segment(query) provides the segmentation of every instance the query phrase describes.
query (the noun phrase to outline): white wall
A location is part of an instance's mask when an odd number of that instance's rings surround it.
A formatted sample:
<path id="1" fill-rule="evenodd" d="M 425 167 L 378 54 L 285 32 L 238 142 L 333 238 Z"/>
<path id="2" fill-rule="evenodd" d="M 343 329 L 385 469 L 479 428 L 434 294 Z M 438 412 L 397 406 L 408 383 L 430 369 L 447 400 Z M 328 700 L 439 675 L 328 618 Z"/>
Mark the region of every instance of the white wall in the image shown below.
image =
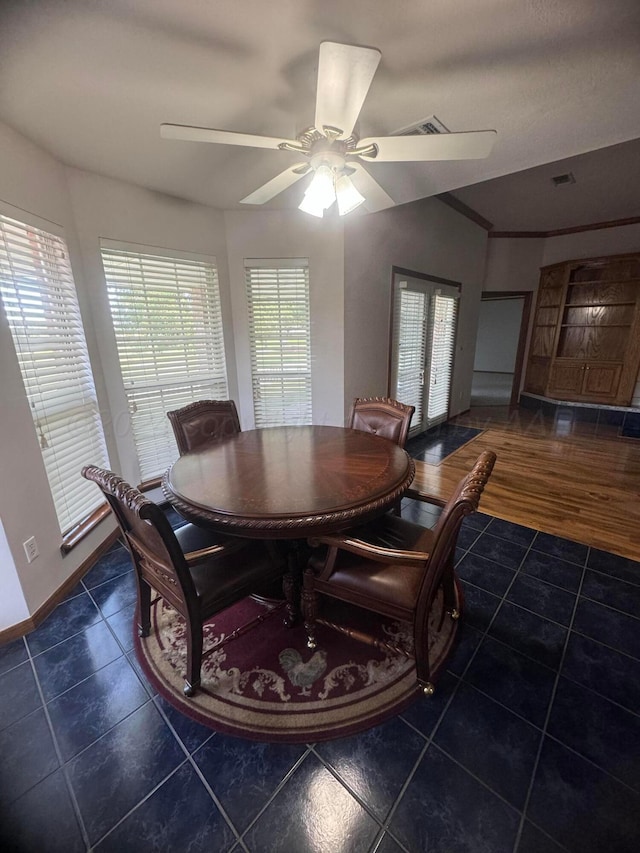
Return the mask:
<path id="1" fill-rule="evenodd" d="M 293 211 L 226 211 L 225 215 L 230 279 L 236 342 L 239 391 L 243 428 L 253 428 L 253 411 L 249 348 L 249 332 L 244 267 L 244 260 L 248 258 L 307 258 L 309 262 L 312 376 L 313 422 L 317 424 L 343 424 L 344 330 L 344 250 L 342 222 L 336 218 L 319 219 Z"/>
<path id="2" fill-rule="evenodd" d="M 640 251 L 640 224 L 588 231 L 547 238 L 544 243 L 542 266 L 564 261 L 583 258 L 621 254 Z"/>
<path id="3" fill-rule="evenodd" d="M 0 376 L 2 405 L 0 409 L 0 469 L 3 481 L 0 491 L 0 513 L 10 557 L 5 550 L 0 561 L 0 584 L 4 600 L 0 616 L 0 630 L 25 619 L 24 603 L 31 614 L 73 573 L 114 527 L 112 519 L 105 520 L 65 558 L 60 553 L 61 536 L 44 466 L 22 380 L 9 327 L 4 312 L 0 310 Z M 78 290 L 89 350 L 93 356 L 96 352 L 95 336 L 83 292 L 83 271 L 63 167 L 54 159 L 19 134 L 0 124 L 0 209 L 7 215 L 32 222 L 46 229 L 49 222 L 63 229 Z M 32 535 L 36 535 L 41 554 L 31 564 L 27 562 L 22 543 Z M 94 375 L 99 395 L 104 383 L 98 361 L 94 366 Z"/>
<path id="4" fill-rule="evenodd" d="M 130 482 L 140 483 L 139 469 L 132 436 L 125 393 L 121 377 L 100 252 L 100 238 L 171 250 L 178 250 L 215 256 L 218 271 L 225 338 L 225 347 L 230 397 L 236 399 L 238 390 L 235 363 L 232 313 L 223 214 L 219 211 L 80 170 L 67 168 L 66 173 L 78 235 L 84 270 L 84 291 L 88 298 L 107 390 L 107 403 L 102 412 L 108 435 L 112 467 Z"/>
<path id="5" fill-rule="evenodd" d="M 488 241 L 487 263 L 483 291 L 537 291 L 539 280 L 540 268 L 543 264 L 544 238 L 495 238 Z"/>
<path id="6" fill-rule="evenodd" d="M 25 599 L 17 572 L 13 570 L 14 562 L 1 519 L 0 520 L 0 566 L 5 568 L 0 571 L 0 585 L 2 593 L 0 597 L 0 629 L 29 618 L 29 610 Z"/>
<path id="7" fill-rule="evenodd" d="M 502 299 L 488 299 L 481 301 L 474 364 L 474 371 L 497 372 L 513 372 L 516 358 L 524 299 L 504 298 Z"/>
<path id="8" fill-rule="evenodd" d="M 345 229 L 345 414 L 356 396 L 386 395 L 388 385 L 392 266 L 455 281 L 462 284 L 451 402 L 451 415 L 469 408 L 479 306 L 484 272 L 487 237 L 486 231 L 433 197 L 378 213 L 347 220 Z"/>

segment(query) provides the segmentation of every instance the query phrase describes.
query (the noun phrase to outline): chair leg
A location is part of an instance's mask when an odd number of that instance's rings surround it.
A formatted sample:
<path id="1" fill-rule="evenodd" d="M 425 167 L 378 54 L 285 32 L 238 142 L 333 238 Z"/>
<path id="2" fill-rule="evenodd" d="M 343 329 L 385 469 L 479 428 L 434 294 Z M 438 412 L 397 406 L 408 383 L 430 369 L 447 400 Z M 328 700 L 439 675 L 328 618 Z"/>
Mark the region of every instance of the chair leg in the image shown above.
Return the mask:
<path id="1" fill-rule="evenodd" d="M 444 573 L 442 583 L 444 599 L 444 610 L 448 613 L 451 618 L 455 620 L 459 618 L 460 613 L 457 607 L 457 595 L 453 562 L 449 565 Z"/>
<path id="2" fill-rule="evenodd" d="M 316 619 L 318 607 L 318 595 L 313 586 L 314 575 L 312 570 L 309 567 L 304 574 L 304 582 L 302 595 L 302 599 L 304 619 L 304 624 L 307 635 L 307 647 L 311 649 L 316 648 L 315 627 L 316 629 Z"/>
<path id="3" fill-rule="evenodd" d="M 415 644 L 415 655 L 417 682 L 425 695 L 430 696 L 434 694 L 435 690 L 435 685 L 430 681 L 431 676 L 428 655 L 428 637 L 426 634 L 423 642 Z"/>
<path id="4" fill-rule="evenodd" d="M 151 624 L 150 616 L 151 594 L 151 587 L 141 578 L 137 576 L 138 594 L 138 635 L 143 638 L 149 636 Z"/>
<path id="5" fill-rule="evenodd" d="M 201 623 L 195 626 L 187 619 L 187 670 L 183 692 L 188 697 L 193 696 L 201 682 L 201 671 L 203 644 L 203 632 Z"/>
<path id="6" fill-rule="evenodd" d="M 287 555 L 287 570 L 283 577 L 283 589 L 286 601 L 286 616 L 284 622 L 286 628 L 293 627 L 298 621 L 300 617 L 301 584 L 304 564 L 306 559 L 302 542 L 298 540 L 291 540 Z"/>

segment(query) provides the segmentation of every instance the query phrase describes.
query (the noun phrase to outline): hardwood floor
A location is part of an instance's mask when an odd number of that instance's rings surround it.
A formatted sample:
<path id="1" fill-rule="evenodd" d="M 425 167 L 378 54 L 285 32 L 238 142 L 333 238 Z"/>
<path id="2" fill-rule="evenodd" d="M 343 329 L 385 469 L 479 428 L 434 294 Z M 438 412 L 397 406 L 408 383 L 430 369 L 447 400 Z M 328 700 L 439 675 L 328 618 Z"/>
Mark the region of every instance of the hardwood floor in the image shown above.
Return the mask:
<path id="1" fill-rule="evenodd" d="M 419 461 L 412 488 L 446 498 L 483 449 L 493 449 L 498 456 L 494 471 L 480 503 L 480 510 L 503 519 L 576 541 L 635 560 L 640 560 L 640 440 L 619 438 L 615 427 L 581 423 L 555 422 L 523 409 L 512 410 L 493 408 L 475 409 L 455 420 L 457 424 L 483 429 L 482 433 L 436 466 Z"/>

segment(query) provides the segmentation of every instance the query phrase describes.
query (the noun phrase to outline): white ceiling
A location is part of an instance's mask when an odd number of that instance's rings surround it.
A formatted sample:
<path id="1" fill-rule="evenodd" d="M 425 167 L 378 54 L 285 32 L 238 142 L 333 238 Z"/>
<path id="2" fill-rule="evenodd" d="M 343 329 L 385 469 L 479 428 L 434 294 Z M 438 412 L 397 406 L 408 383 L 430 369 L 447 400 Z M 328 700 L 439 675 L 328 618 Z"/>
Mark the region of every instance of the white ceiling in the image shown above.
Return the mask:
<path id="1" fill-rule="evenodd" d="M 67 164 L 223 209 L 238 208 L 240 199 L 297 160 L 288 152 L 163 140 L 158 133 L 162 121 L 291 138 L 313 122 L 318 48 L 322 39 L 378 47 L 383 56 L 360 116 L 359 135 L 383 135 L 435 114 L 452 131 L 496 129 L 498 139 L 488 160 L 459 162 L 371 164 L 370 171 L 398 204 L 450 190 L 502 230 L 544 230 L 638 215 L 640 195 L 640 144 L 627 141 L 640 139 L 640 0 L 345 0 L 4 0 L 0 6 L 0 118 Z M 268 207 L 297 206 L 303 191 L 303 181 L 269 203 Z M 572 168 L 577 184 L 556 190 L 548 179 Z M 556 162 L 588 153 L 568 166 Z M 615 156 L 597 150 L 618 145 Z"/>

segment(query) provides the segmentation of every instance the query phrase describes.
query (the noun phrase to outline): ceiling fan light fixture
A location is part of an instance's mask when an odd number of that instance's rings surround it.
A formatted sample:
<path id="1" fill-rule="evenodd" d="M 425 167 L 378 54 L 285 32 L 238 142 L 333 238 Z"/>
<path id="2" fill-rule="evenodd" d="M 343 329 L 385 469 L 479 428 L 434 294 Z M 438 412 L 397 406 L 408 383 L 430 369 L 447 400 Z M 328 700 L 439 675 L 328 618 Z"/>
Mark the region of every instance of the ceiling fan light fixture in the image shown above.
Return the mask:
<path id="1" fill-rule="evenodd" d="M 317 199 L 311 196 L 306 192 L 301 202 L 298 207 L 298 209 L 304 212 L 322 219 L 324 213 L 324 206 L 318 203 Z"/>
<path id="2" fill-rule="evenodd" d="M 302 203 L 299 205 L 299 209 L 319 217 L 323 215 L 324 210 L 330 207 L 336 200 L 335 176 L 332 168 L 327 163 L 322 163 L 315 168 L 313 177 L 305 193 Z"/>
<path id="3" fill-rule="evenodd" d="M 366 200 L 356 188 L 348 175 L 342 174 L 337 177 L 335 184 L 335 188 L 339 215 L 343 216 L 353 211 Z"/>

